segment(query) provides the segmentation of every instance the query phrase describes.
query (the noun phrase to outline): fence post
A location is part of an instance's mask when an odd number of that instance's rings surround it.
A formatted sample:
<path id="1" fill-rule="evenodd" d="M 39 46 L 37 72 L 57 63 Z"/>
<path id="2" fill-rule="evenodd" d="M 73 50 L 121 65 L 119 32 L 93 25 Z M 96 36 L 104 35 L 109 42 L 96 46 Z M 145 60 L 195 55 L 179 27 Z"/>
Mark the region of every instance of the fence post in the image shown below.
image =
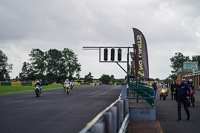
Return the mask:
<path id="1" fill-rule="evenodd" d="M 117 108 L 117 132 L 121 126 L 121 125 L 123 121 L 123 113 L 124 115 L 123 110 L 123 100 L 119 100 L 116 104 Z"/>
<path id="2" fill-rule="evenodd" d="M 110 111 L 109 112 L 105 112 L 103 115 L 103 121 L 105 124 L 105 133 L 111 133 L 112 131 L 112 115 Z"/>
<path id="3" fill-rule="evenodd" d="M 127 85 L 121 85 L 121 95 L 122 99 L 125 99 L 127 96 Z"/>
<path id="4" fill-rule="evenodd" d="M 105 133 L 105 124 L 102 122 L 97 122 L 96 125 L 95 123 L 91 129 L 91 133 Z"/>
<path id="5" fill-rule="evenodd" d="M 110 110 L 112 114 L 112 124 L 111 129 L 112 127 L 112 132 L 110 133 L 117 133 L 117 108 L 118 107 L 114 106 L 113 107 L 112 106 Z"/>

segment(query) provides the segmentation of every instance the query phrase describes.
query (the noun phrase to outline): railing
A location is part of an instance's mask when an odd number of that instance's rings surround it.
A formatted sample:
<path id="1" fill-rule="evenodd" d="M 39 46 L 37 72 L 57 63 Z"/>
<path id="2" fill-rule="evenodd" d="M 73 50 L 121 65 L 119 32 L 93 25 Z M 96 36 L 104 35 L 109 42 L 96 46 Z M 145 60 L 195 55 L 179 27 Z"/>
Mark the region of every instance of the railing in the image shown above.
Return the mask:
<path id="1" fill-rule="evenodd" d="M 137 85 L 133 83 L 129 83 L 129 86 L 128 91 L 133 91 L 133 93 L 134 95 L 130 97 L 127 98 L 132 99 L 136 99 L 137 101 L 137 102 L 141 99 L 143 99 L 147 101 L 150 105 L 154 107 L 154 89 L 151 87 L 143 85 Z"/>
<path id="2" fill-rule="evenodd" d="M 125 133 L 126 128 L 129 122 L 129 104 L 127 99 L 121 99 L 121 95 L 117 100 L 108 107 L 98 114 L 92 121 L 88 123 L 86 127 L 79 132 L 80 133 L 118 133 Z"/>

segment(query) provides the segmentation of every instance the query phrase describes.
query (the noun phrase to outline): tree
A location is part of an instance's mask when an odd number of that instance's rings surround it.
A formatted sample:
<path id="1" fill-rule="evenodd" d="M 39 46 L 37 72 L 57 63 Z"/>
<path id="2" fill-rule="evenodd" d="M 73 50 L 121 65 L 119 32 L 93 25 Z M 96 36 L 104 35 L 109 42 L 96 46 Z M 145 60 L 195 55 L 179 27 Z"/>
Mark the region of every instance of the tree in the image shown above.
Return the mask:
<path id="1" fill-rule="evenodd" d="M 76 78 L 79 82 L 80 78 L 80 74 L 81 68 L 78 68 L 76 72 Z"/>
<path id="2" fill-rule="evenodd" d="M 114 75 L 111 75 L 111 78 L 110 76 L 112 84 L 114 84 L 116 82 L 116 78 L 115 80 Z"/>
<path id="3" fill-rule="evenodd" d="M 93 77 L 90 71 L 89 74 L 85 76 L 84 81 L 84 83 L 92 83 L 93 79 Z"/>
<path id="4" fill-rule="evenodd" d="M 172 74 L 168 77 L 175 80 L 177 79 L 177 74 Z"/>
<path id="5" fill-rule="evenodd" d="M 47 51 L 46 54 L 46 63 L 47 67 L 46 65 L 47 71 L 46 70 L 47 75 L 47 79 L 51 82 L 59 82 L 60 80 L 59 75 L 60 77 L 60 73 L 65 73 L 62 71 L 60 71 L 61 67 L 63 67 L 62 64 L 63 64 L 62 55 L 61 51 L 60 51 L 56 49 L 51 49 Z"/>
<path id="6" fill-rule="evenodd" d="M 42 79 L 43 81 L 47 81 L 51 83 L 54 82 L 62 82 L 67 78 L 70 80 L 74 78 L 72 77 L 76 74 L 74 73 L 77 72 L 79 73 L 81 69 L 80 70 L 81 65 L 78 63 L 78 59 L 77 57 L 72 50 L 68 49 L 69 48 L 64 48 L 63 52 L 56 49 L 51 49 L 45 52 L 44 52 L 39 49 L 32 49 L 31 53 L 29 54 L 30 58 L 30 60 L 29 58 L 30 63 L 27 63 L 27 62 L 23 64 L 22 71 L 19 76 L 22 78 L 20 79 L 31 79 L 33 80 L 38 79 Z"/>
<path id="7" fill-rule="evenodd" d="M 26 62 L 24 62 L 22 67 L 22 71 L 19 75 L 20 80 L 22 81 L 35 80 L 36 78 L 32 67 L 30 63 Z"/>
<path id="8" fill-rule="evenodd" d="M 150 77 L 148 81 L 155 81 L 155 79 L 151 78 Z"/>
<path id="9" fill-rule="evenodd" d="M 0 49 L 0 81 L 5 81 L 6 79 L 10 79 L 9 73 L 10 73 L 12 69 L 12 65 L 14 64 L 8 64 L 8 58 Z"/>
<path id="10" fill-rule="evenodd" d="M 170 57 L 171 65 L 171 66 L 173 69 L 172 73 L 174 73 L 178 72 L 178 69 L 181 68 L 183 69 L 183 63 L 187 61 L 191 61 L 189 57 L 190 56 L 185 56 L 181 53 L 179 52 L 175 54 L 175 57 L 174 55 L 171 59 Z"/>
<path id="11" fill-rule="evenodd" d="M 44 73 L 46 70 L 45 54 L 44 52 L 39 49 L 32 49 L 31 53 L 28 55 L 32 58 L 30 58 L 31 64 L 33 71 L 32 71 L 34 76 L 35 76 L 36 79 L 42 79 L 44 82 L 45 78 Z"/>
<path id="12" fill-rule="evenodd" d="M 68 77 L 71 80 L 72 79 L 74 74 L 75 74 L 75 72 L 79 74 L 80 70 L 81 71 L 80 67 L 81 69 L 81 65 L 78 62 L 77 54 L 76 56 L 75 53 L 71 50 L 67 48 L 63 48 L 65 49 L 62 52 L 63 62 L 62 67 L 62 71 L 63 71 L 65 75 L 61 76 L 65 79 Z M 78 75 L 79 77 L 81 76 L 79 75 Z"/>
<path id="13" fill-rule="evenodd" d="M 102 81 L 103 84 L 109 84 L 111 81 L 111 77 L 108 75 L 103 74 L 99 80 Z"/>
<path id="14" fill-rule="evenodd" d="M 22 72 L 19 74 L 20 80 L 23 80 L 21 81 L 25 80 L 25 81 L 29 79 L 28 74 L 29 76 L 29 70 L 30 64 L 26 62 L 24 62 L 22 68 Z"/>
<path id="15" fill-rule="evenodd" d="M 76 72 L 82 70 L 80 69 L 81 65 L 78 63 L 78 59 L 76 54 L 71 50 L 65 47 L 63 51 L 59 51 L 55 49 L 50 49 L 50 50 L 46 52 L 46 63 L 47 69 L 46 74 L 47 72 L 47 78 L 52 81 L 61 82 L 68 78 L 70 80 L 72 80 L 75 73 Z"/>

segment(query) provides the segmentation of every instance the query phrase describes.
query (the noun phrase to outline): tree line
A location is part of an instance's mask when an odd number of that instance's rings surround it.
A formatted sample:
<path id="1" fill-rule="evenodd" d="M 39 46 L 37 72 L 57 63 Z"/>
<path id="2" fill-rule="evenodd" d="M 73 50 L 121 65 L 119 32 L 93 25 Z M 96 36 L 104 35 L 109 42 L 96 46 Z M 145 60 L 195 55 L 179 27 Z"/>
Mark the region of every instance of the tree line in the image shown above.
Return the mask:
<path id="1" fill-rule="evenodd" d="M 76 74 L 76 77 L 80 77 L 79 73 L 81 70 L 81 65 L 82 64 L 78 63 L 78 59 L 77 56 L 71 49 L 65 48 L 61 51 L 56 49 L 50 49 L 47 51 L 43 51 L 39 49 L 32 49 L 29 55 L 29 61 L 25 61 L 23 64 L 21 71 L 17 77 L 16 78 L 17 80 L 24 81 L 30 81 L 38 79 L 42 79 L 42 81 L 45 81 L 50 83 L 55 82 L 62 82 L 66 79 L 70 79 L 70 80 L 74 79 L 74 75 Z M 9 73 L 11 72 L 12 68 L 12 64 L 7 63 L 8 59 L 6 55 L 0 50 L 0 81 L 4 81 L 10 79 Z"/>
<path id="2" fill-rule="evenodd" d="M 44 82 L 52 83 L 55 82 L 60 83 L 64 82 L 65 79 L 73 80 L 77 79 L 84 80 L 84 83 L 92 83 L 93 81 L 93 77 L 91 72 L 83 77 L 85 78 L 80 78 L 81 65 L 82 64 L 78 63 L 78 58 L 76 54 L 70 49 L 66 48 L 62 49 L 64 50 L 50 49 L 47 51 L 43 51 L 39 49 L 32 49 L 29 55 L 29 57 L 28 61 L 23 62 L 22 68 L 20 73 L 19 74 L 15 79 L 21 81 L 35 81 L 36 79 L 40 79 Z M 10 80 L 10 78 L 9 74 L 12 70 L 12 68 L 13 64 L 9 64 L 8 61 L 8 57 L 4 54 L 2 50 L 0 50 L 0 81 L 6 81 Z M 98 80 L 105 84 L 109 84 L 120 83 L 124 82 L 124 79 L 115 79 L 113 75 L 109 76 L 110 75 L 103 74 Z"/>
<path id="3" fill-rule="evenodd" d="M 21 71 L 17 77 L 16 78 L 17 80 L 24 81 L 32 81 L 37 79 L 41 79 L 49 83 L 56 82 L 60 83 L 64 81 L 66 79 L 72 80 L 76 79 L 80 79 L 81 63 L 78 63 L 78 58 L 76 54 L 70 49 L 66 48 L 62 49 L 64 50 L 50 49 L 47 51 L 43 51 L 39 49 L 32 49 L 29 55 L 29 60 L 24 62 Z M 186 62 L 198 62 L 199 71 L 200 69 L 200 55 L 193 55 L 191 60 L 189 56 L 185 56 L 183 53 L 179 52 L 174 54 L 174 56 L 170 58 L 171 63 L 170 67 L 172 68 L 171 75 L 167 78 L 171 78 L 176 79 L 177 77 L 177 73 L 179 68 L 183 68 L 183 63 Z M 8 62 L 8 57 L 4 54 L 2 50 L 0 50 L 0 81 L 3 81 L 10 80 L 10 78 L 9 74 L 12 70 L 13 64 L 9 63 Z M 115 79 L 113 75 L 109 76 L 109 75 L 104 74 L 98 79 L 101 81 L 106 84 L 120 82 L 124 82 L 124 79 Z M 93 81 L 93 77 L 91 73 L 89 72 L 90 73 L 83 78 L 81 78 L 86 83 L 90 83 Z"/>

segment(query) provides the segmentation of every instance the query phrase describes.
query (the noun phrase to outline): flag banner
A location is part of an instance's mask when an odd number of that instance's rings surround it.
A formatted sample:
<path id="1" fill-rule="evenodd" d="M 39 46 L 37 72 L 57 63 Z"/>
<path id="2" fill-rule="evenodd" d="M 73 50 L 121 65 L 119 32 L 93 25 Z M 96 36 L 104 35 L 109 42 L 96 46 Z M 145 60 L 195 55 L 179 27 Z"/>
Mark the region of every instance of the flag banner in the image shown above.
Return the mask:
<path id="1" fill-rule="evenodd" d="M 148 58 L 148 54 L 146 41 L 144 35 L 143 36 L 142 32 L 135 28 L 133 28 L 135 43 L 134 45 L 133 43 L 134 52 L 135 68 L 135 74 L 137 78 L 141 79 L 145 79 L 149 78 L 149 71 Z"/>
<path id="2" fill-rule="evenodd" d="M 131 76 L 135 76 L 133 77 L 137 76 L 135 74 L 135 65 L 134 52 L 130 52 L 131 60 L 132 58 L 131 65 Z"/>

